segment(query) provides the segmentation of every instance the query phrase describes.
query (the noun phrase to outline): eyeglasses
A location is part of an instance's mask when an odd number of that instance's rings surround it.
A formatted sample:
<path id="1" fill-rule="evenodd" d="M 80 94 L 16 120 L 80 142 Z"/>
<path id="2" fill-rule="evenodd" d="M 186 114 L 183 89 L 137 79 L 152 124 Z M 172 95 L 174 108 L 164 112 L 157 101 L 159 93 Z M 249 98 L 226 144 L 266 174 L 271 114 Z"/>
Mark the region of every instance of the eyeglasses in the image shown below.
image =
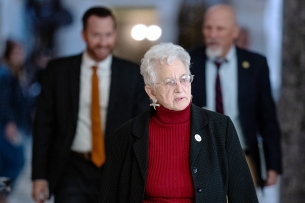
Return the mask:
<path id="1" fill-rule="evenodd" d="M 190 84 L 193 80 L 194 79 L 194 75 L 189 74 L 185 74 L 181 76 L 179 80 L 182 85 L 186 86 Z M 164 79 L 161 83 L 155 83 L 157 84 L 161 84 L 167 87 L 173 87 L 177 85 L 177 80 L 174 78 L 168 78 Z"/>

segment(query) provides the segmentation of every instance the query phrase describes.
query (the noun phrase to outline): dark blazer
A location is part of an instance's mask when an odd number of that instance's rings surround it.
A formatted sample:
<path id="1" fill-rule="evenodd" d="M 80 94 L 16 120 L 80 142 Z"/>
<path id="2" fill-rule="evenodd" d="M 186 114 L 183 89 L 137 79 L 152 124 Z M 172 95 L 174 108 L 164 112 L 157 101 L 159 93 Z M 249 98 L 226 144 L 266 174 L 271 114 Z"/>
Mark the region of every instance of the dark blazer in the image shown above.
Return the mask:
<path id="1" fill-rule="evenodd" d="M 226 194 L 230 203 L 239 203 L 244 202 L 251 203 L 258 202 L 252 179 L 233 124 L 229 117 L 217 113 L 202 109 L 192 104 L 191 109 L 191 125 L 190 134 L 191 144 L 189 158 L 190 156 L 190 170 L 192 170 L 192 177 L 195 190 L 195 202 L 199 203 L 206 202 L 213 203 L 226 202 Z M 112 136 L 107 138 L 106 154 L 109 158 L 105 164 L 99 202 L 104 203 L 139 203 L 143 201 L 148 167 L 148 131 L 150 119 L 155 109 L 151 108 L 150 110 L 133 119 L 118 129 Z M 202 141 L 196 141 L 195 137 L 196 133 L 202 137 Z"/>
<path id="2" fill-rule="evenodd" d="M 240 120 L 242 129 L 248 149 L 256 164 L 258 173 L 260 170 L 260 164 L 258 147 L 257 134 L 258 133 L 262 136 L 264 144 L 264 149 L 267 169 L 272 169 L 280 173 L 282 172 L 281 152 L 280 141 L 280 130 L 276 115 L 275 105 L 271 93 L 269 74 L 269 69 L 267 63 L 266 58 L 258 54 L 241 49 L 236 47 L 238 70 L 238 104 Z M 195 76 L 192 86 L 193 103 L 201 107 L 206 106 L 206 95 L 205 70 L 206 60 L 205 47 L 200 47 L 190 52 L 191 60 L 191 71 Z M 249 68 L 244 68 L 246 62 L 249 64 Z M 259 179 L 257 183 L 262 183 Z"/>
<path id="3" fill-rule="evenodd" d="M 47 179 L 49 183 L 50 192 L 53 192 L 64 170 L 68 160 L 72 143 L 75 135 L 78 117 L 80 82 L 80 68 L 82 55 L 80 55 L 62 58 L 51 61 L 45 70 L 41 94 L 39 95 L 36 116 L 34 121 L 33 142 L 32 179 Z M 149 108 L 149 99 L 144 90 L 144 83 L 140 71 L 139 66 L 135 64 L 113 56 L 111 67 L 111 83 L 105 133 L 105 137 L 110 136 L 114 130 L 132 118 L 143 112 Z"/>

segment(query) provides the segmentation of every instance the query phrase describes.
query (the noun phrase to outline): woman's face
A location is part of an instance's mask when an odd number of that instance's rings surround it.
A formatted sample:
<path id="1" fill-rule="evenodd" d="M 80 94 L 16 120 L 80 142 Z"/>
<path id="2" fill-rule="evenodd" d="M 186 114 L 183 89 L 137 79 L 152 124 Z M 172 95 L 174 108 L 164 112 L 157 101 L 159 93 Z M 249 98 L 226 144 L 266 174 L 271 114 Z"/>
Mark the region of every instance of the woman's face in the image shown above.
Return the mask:
<path id="1" fill-rule="evenodd" d="M 26 57 L 26 55 L 25 50 L 21 44 L 15 44 L 11 52 L 10 57 L 9 59 L 12 64 L 16 66 L 20 66 L 24 65 Z"/>
<path id="2" fill-rule="evenodd" d="M 155 88 L 155 90 L 151 87 L 146 84 L 145 89 L 151 100 L 156 100 L 157 98 L 157 103 L 163 106 L 168 109 L 178 111 L 185 109 L 189 104 L 191 100 L 191 84 L 188 80 L 190 76 L 188 74 L 186 69 L 184 65 L 180 60 L 176 59 L 169 65 L 165 64 L 161 64 L 156 70 L 157 74 Z"/>

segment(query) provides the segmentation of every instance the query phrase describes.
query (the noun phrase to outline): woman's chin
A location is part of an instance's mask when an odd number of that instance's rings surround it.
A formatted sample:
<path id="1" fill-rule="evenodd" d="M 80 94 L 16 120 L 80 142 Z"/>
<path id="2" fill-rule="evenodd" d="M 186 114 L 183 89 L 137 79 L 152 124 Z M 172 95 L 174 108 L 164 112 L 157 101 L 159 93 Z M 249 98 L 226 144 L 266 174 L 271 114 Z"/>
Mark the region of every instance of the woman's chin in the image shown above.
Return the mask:
<path id="1" fill-rule="evenodd" d="M 174 108 L 172 110 L 180 111 L 183 110 L 189 105 L 190 101 L 189 101 L 185 99 L 177 102 L 175 102 Z"/>

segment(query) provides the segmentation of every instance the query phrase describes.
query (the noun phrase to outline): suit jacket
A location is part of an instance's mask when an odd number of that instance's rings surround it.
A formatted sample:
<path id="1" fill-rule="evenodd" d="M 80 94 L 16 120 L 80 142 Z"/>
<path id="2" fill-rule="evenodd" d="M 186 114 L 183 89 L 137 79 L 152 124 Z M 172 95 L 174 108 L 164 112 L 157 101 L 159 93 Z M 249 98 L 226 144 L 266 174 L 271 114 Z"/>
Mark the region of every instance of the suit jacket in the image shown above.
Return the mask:
<path id="1" fill-rule="evenodd" d="M 280 141 L 280 130 L 276 115 L 275 105 L 271 93 L 269 74 L 269 69 L 267 63 L 266 58 L 258 54 L 241 49 L 236 47 L 237 58 L 238 86 L 238 104 L 240 120 L 242 129 L 249 152 L 256 164 L 257 170 L 260 175 L 260 166 L 257 136 L 257 132 L 261 135 L 263 139 L 265 156 L 267 169 L 272 169 L 280 173 L 282 172 L 281 152 Z M 206 80 L 205 70 L 206 60 L 205 47 L 200 47 L 190 52 L 191 60 L 191 71 L 195 76 L 192 86 L 193 103 L 201 107 L 206 106 Z M 244 68 L 243 62 L 249 63 L 249 68 Z M 257 180 L 260 185 L 263 180 Z"/>
<path id="2" fill-rule="evenodd" d="M 251 203 L 258 202 L 252 179 L 244 156 L 234 127 L 229 117 L 217 113 L 202 109 L 192 104 L 191 109 L 190 150 L 189 155 L 191 172 L 194 186 L 195 202 L 208 202 L 213 203 L 226 202 L 226 194 L 230 203 L 239 203 L 244 202 Z M 130 121 L 121 127 L 107 140 L 106 153 L 109 158 L 105 164 L 103 172 L 103 179 L 99 198 L 99 202 L 112 203 L 124 203 L 128 202 L 137 203 L 143 202 L 146 181 L 148 168 L 148 131 L 150 119 L 155 109 L 151 108 L 150 110 Z M 200 135 L 202 140 L 198 142 L 195 138 L 196 134 Z"/>
<path id="3" fill-rule="evenodd" d="M 79 55 L 57 59 L 50 62 L 45 70 L 41 94 L 39 95 L 36 116 L 34 121 L 33 146 L 32 179 L 45 179 L 49 181 L 50 192 L 53 192 L 65 168 L 70 153 L 70 149 L 75 135 L 78 117 L 80 82 L 80 71 L 82 54 Z M 111 136 L 112 132 L 127 121 L 149 108 L 149 99 L 144 90 L 144 83 L 140 71 L 139 66 L 135 64 L 113 56 L 111 67 L 111 82 L 105 132 L 105 137 Z"/>

